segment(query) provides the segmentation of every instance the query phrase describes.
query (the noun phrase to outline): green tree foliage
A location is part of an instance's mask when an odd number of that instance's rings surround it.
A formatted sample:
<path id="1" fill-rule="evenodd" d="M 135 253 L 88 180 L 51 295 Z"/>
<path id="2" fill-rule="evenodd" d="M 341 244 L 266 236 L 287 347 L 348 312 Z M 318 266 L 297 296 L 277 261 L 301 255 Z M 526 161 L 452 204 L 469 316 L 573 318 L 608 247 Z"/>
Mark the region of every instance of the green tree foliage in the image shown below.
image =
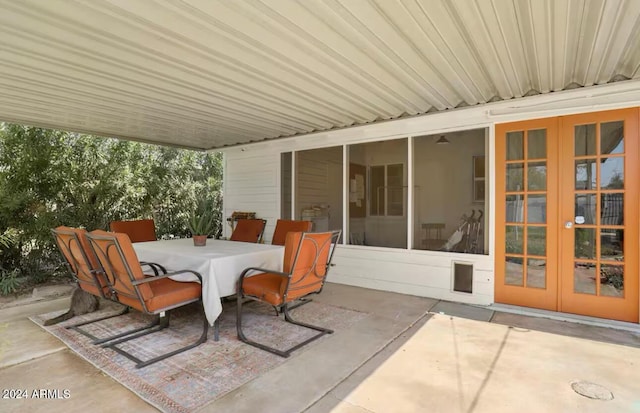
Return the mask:
<path id="1" fill-rule="evenodd" d="M 204 153 L 145 144 L 10 124 L 0 124 L 0 235 L 9 230 L 13 236 L 11 243 L 3 243 L 0 249 L 0 277 L 8 277 L 9 272 L 18 277 L 27 277 L 37 283 L 46 280 L 62 269 L 61 258 L 53 243 L 50 229 L 60 225 L 107 229 L 109 221 L 148 218 L 154 218 L 159 237 L 184 236 L 189 234 L 187 222 L 191 212 L 199 203 L 206 202 L 216 213 L 216 233 L 221 232 L 221 204 L 222 158 L 220 153 Z"/>

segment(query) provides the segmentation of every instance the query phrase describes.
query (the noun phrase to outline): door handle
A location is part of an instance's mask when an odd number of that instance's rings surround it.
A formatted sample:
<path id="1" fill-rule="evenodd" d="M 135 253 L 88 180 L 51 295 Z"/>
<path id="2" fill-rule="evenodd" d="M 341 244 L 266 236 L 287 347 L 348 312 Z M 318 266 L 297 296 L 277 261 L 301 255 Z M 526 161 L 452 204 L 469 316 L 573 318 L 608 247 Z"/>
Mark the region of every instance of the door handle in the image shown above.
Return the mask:
<path id="1" fill-rule="evenodd" d="M 564 225 L 565 228 L 567 229 L 571 229 L 573 226 L 573 222 L 569 221 L 566 221 Z"/>

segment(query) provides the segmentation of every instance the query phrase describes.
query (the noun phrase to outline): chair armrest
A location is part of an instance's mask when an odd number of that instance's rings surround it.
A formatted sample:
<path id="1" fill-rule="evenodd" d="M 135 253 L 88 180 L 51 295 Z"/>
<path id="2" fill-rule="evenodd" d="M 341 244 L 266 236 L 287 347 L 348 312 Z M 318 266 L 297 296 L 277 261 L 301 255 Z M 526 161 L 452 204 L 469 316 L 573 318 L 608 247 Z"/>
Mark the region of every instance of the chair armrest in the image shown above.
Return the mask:
<path id="1" fill-rule="evenodd" d="M 136 280 L 131 283 L 135 286 L 142 284 L 156 281 L 161 279 L 168 278 L 174 275 L 185 273 L 190 273 L 196 276 L 202 285 L 202 278 L 201 274 L 195 271 L 189 270 L 178 270 L 180 271 L 175 271 L 167 273 L 163 275 L 155 277 L 151 277 L 140 280 Z"/>
<path id="2" fill-rule="evenodd" d="M 159 275 L 158 269 L 159 270 L 164 274 L 168 273 L 167 272 L 167 270 L 161 265 L 157 263 L 153 262 L 140 261 L 140 265 L 143 266 L 148 266 L 153 270 L 155 277 Z"/>
<path id="3" fill-rule="evenodd" d="M 270 273 L 275 274 L 284 278 L 289 278 L 290 274 L 279 271 L 275 271 L 275 270 L 258 267 L 249 267 L 244 270 L 241 274 L 239 278 L 237 283 L 238 289 L 239 292 L 243 283 L 243 280 L 247 277 L 247 273 L 250 271 L 256 271 Z"/>
<path id="4" fill-rule="evenodd" d="M 258 267 L 249 267 L 244 270 L 241 274 L 240 278 L 242 279 L 246 277 L 246 274 L 250 271 L 256 271 L 275 274 L 281 276 L 285 277 L 289 277 L 290 275 L 289 273 L 285 273 L 280 271 L 275 271 L 275 270 Z"/>

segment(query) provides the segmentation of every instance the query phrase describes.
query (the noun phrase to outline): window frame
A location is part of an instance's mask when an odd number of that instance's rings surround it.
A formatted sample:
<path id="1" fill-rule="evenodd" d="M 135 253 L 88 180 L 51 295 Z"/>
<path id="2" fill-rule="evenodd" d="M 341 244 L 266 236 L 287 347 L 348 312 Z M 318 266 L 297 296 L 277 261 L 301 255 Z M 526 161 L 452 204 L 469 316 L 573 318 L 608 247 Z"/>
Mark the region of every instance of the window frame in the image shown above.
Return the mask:
<path id="1" fill-rule="evenodd" d="M 370 198 L 368 203 L 367 212 L 367 216 L 372 217 L 405 217 L 407 213 L 405 210 L 406 204 L 404 195 L 405 181 L 405 172 L 406 168 L 404 162 L 393 162 L 395 163 L 390 163 L 370 165 L 367 166 L 367 171 L 369 186 L 369 194 Z M 396 166 L 401 166 L 401 175 L 402 184 L 400 187 L 402 190 L 402 194 L 400 204 L 401 214 L 389 214 L 389 206 L 390 202 L 388 181 L 389 183 L 389 167 L 393 167 Z M 381 205 L 378 205 L 376 198 L 377 213 L 372 213 L 371 211 L 374 204 L 374 196 L 376 196 L 377 191 L 374 190 L 373 183 L 373 176 L 372 169 L 375 168 L 383 168 L 384 186 L 384 193 Z M 381 206 L 383 207 L 381 212 Z"/>

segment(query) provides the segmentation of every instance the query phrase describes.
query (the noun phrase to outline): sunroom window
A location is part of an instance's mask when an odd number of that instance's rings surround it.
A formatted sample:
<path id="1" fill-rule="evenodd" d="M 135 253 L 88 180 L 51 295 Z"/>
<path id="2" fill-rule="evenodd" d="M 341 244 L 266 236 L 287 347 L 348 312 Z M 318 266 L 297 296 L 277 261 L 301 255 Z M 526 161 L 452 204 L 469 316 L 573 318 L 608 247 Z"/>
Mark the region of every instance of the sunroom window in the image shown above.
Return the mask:
<path id="1" fill-rule="evenodd" d="M 488 221 L 487 207 L 489 188 L 485 173 L 488 169 L 488 161 L 485 128 L 453 133 L 414 137 L 413 142 L 414 206 L 413 210 L 414 234 L 413 248 L 418 249 L 448 252 L 487 254 L 486 230 Z"/>
<path id="2" fill-rule="evenodd" d="M 343 146 L 307 150 L 296 152 L 295 171 L 295 219 L 312 221 L 313 225 L 312 231 L 319 232 L 342 229 L 343 217 Z"/>
<path id="3" fill-rule="evenodd" d="M 489 195 L 487 129 L 472 130 L 389 140 L 307 150 L 281 154 L 281 216 L 314 221 L 313 231 L 343 229 L 343 240 L 346 244 L 378 247 L 403 248 L 461 253 L 488 254 L 487 236 Z M 342 224 L 346 213 L 346 227 Z M 413 157 L 409 163 L 409 152 Z"/>
<path id="4" fill-rule="evenodd" d="M 356 245 L 401 248 L 407 248 L 407 200 L 408 192 L 406 168 L 408 153 L 408 139 L 395 139 L 386 141 L 357 144 L 348 147 L 349 161 L 349 244 Z"/>

